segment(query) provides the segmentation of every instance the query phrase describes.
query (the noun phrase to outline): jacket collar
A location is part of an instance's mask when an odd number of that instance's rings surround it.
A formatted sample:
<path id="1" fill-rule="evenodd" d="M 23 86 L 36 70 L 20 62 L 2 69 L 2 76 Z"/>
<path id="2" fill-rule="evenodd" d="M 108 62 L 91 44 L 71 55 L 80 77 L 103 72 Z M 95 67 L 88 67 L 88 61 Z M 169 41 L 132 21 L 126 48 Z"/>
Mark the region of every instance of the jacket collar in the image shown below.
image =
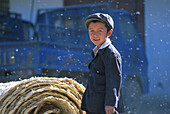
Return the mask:
<path id="1" fill-rule="evenodd" d="M 105 42 L 104 42 L 99 49 L 98 46 L 95 46 L 95 48 L 93 50 L 94 55 L 96 56 L 99 50 L 103 49 L 110 45 L 111 43 L 111 41 L 108 37 Z"/>
<path id="2" fill-rule="evenodd" d="M 100 55 L 102 55 L 104 52 L 103 48 L 104 49 L 110 45 L 111 43 L 110 39 L 108 37 L 105 42 L 104 42 L 100 48 L 97 47 L 97 46 L 93 49 L 92 54 L 93 59 L 92 60 L 89 64 L 88 67 L 90 70 L 91 63 L 95 60 L 97 53 Z"/>

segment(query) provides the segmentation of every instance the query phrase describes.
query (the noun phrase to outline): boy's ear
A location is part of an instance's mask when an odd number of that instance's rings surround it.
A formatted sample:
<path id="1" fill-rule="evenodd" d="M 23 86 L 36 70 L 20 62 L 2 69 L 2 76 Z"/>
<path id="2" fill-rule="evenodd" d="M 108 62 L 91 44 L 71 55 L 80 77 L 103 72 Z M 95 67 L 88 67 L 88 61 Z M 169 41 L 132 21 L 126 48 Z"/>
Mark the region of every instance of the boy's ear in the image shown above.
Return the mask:
<path id="1" fill-rule="evenodd" d="M 107 34 L 108 37 L 110 37 L 113 31 L 113 29 L 111 29 Z"/>

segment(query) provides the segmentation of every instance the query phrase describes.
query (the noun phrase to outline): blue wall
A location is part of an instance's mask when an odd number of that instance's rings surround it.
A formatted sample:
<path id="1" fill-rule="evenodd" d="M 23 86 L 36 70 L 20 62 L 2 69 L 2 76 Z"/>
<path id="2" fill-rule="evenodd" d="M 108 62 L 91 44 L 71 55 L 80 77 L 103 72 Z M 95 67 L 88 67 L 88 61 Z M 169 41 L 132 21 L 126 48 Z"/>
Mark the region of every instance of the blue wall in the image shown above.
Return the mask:
<path id="1" fill-rule="evenodd" d="M 10 0 L 10 11 L 12 12 L 16 12 L 21 14 L 23 19 L 28 21 L 32 21 L 34 24 L 36 20 L 37 10 L 41 8 L 53 8 L 62 7 L 64 3 L 63 4 L 63 0 Z M 34 11 L 31 11 L 31 9 L 32 7 L 33 8 L 32 10 Z"/>
<path id="2" fill-rule="evenodd" d="M 150 94 L 157 95 L 161 95 L 170 99 L 170 0 L 145 0 L 145 26 L 146 48 L 146 52 L 148 60 L 149 66 L 149 73 L 148 73 L 150 80 Z"/>

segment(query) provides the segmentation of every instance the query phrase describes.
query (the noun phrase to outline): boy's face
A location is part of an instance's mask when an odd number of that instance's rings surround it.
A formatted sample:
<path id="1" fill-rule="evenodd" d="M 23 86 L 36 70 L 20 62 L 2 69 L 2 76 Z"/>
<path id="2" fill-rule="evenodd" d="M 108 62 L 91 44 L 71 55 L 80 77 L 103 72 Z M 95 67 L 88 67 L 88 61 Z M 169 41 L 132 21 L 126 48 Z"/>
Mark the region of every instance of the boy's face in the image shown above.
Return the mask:
<path id="1" fill-rule="evenodd" d="M 102 44 L 106 41 L 106 38 L 110 36 L 112 32 L 112 30 L 107 33 L 107 28 L 106 28 L 104 23 L 100 22 L 90 22 L 88 30 L 89 30 L 89 35 L 90 39 L 94 44 L 100 48 Z"/>

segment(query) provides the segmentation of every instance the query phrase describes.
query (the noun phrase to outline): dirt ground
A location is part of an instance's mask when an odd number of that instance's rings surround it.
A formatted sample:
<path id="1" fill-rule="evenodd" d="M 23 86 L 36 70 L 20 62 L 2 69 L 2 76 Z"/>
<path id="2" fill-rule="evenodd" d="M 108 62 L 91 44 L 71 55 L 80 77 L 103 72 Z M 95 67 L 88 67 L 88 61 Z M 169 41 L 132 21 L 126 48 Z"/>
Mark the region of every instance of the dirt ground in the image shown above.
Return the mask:
<path id="1" fill-rule="evenodd" d="M 142 103 L 140 107 L 140 111 L 138 113 L 134 112 L 136 113 L 133 112 L 127 114 L 169 114 L 170 114 L 170 99 L 169 101 L 167 97 L 156 96 L 144 95 L 146 96 L 142 96 Z M 127 113 L 124 113 L 122 114 L 126 114 Z"/>
<path id="2" fill-rule="evenodd" d="M 142 102 L 143 100 L 141 108 L 141 113 L 139 114 L 170 114 L 170 102 L 167 97 L 156 96 L 152 96 L 146 95 L 142 97 Z"/>

